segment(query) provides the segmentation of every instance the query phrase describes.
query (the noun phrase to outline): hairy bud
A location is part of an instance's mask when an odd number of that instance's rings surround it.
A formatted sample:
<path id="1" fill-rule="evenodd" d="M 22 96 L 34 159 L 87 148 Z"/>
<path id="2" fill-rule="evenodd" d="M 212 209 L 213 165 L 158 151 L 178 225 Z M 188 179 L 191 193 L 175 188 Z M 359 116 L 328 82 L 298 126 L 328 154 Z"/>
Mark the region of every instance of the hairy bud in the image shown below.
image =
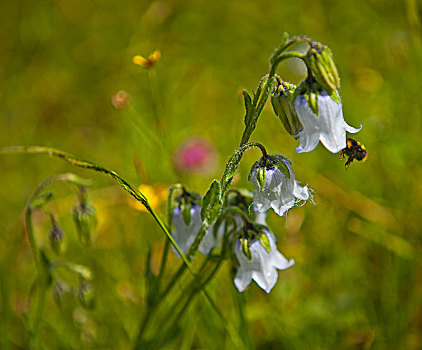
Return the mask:
<path id="1" fill-rule="evenodd" d="M 271 96 L 271 102 L 275 113 L 279 118 L 287 132 L 291 135 L 296 139 L 298 139 L 300 133 L 303 129 L 295 110 L 293 102 L 293 98 L 296 86 L 292 84 L 283 82 L 274 91 Z"/>
<path id="2" fill-rule="evenodd" d="M 306 62 L 308 66 L 311 70 L 313 74 L 319 85 L 329 92 L 335 90 L 339 88 L 340 84 L 337 68 L 336 68 L 331 50 L 327 47 L 319 43 L 315 43 L 309 50 L 306 57 Z"/>

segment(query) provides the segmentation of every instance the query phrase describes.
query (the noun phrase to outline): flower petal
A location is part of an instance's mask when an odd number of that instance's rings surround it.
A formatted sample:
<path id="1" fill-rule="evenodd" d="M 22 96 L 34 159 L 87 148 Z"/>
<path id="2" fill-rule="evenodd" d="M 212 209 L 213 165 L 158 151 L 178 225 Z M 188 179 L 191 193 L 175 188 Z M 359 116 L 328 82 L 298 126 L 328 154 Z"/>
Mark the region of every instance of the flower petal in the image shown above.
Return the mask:
<path id="1" fill-rule="evenodd" d="M 306 100 L 305 96 L 299 95 L 295 100 L 295 108 L 300 121 L 304 129 L 299 133 L 300 141 L 300 145 L 296 149 L 297 153 L 309 152 L 316 148 L 319 142 L 319 135 L 320 137 L 319 127 L 315 115 L 310 108 Z"/>
<path id="2" fill-rule="evenodd" d="M 234 279 L 234 283 L 239 292 L 243 292 L 250 283 L 251 283 L 252 279 L 252 272 L 246 271 L 239 269 L 238 270 Z"/>
<path id="3" fill-rule="evenodd" d="M 332 153 L 337 153 L 346 147 L 346 134 L 344 118 L 343 119 L 342 105 L 336 102 L 328 95 L 326 91 L 323 91 L 318 97 L 318 104 L 319 108 L 318 119 L 320 127 L 320 139 L 323 145 Z"/>
<path id="4" fill-rule="evenodd" d="M 349 126 L 345 121 L 345 128 L 347 132 L 351 133 L 355 133 L 359 132 L 362 128 L 362 124 L 360 124 L 360 128 L 356 128 Z"/>
<path id="5" fill-rule="evenodd" d="M 294 185 L 293 195 L 297 198 L 301 200 L 308 200 L 309 198 L 308 186 L 300 186 L 295 180 Z"/>
<path id="6" fill-rule="evenodd" d="M 199 246 L 198 249 L 202 254 L 207 255 L 210 253 L 211 249 L 215 247 L 216 245 L 216 238 L 214 237 L 213 230 L 213 225 L 212 225 L 207 228 L 207 229 L 205 234 L 201 241 Z"/>
<path id="7" fill-rule="evenodd" d="M 176 207 L 173 212 L 172 218 L 172 222 L 174 226 L 174 230 L 172 232 L 173 237 L 183 254 L 187 252 L 187 251 L 193 243 L 200 230 L 202 225 L 202 221 L 200 213 L 200 207 L 197 205 L 193 205 L 190 210 L 191 214 L 191 220 L 189 226 L 184 222 L 180 207 Z"/>

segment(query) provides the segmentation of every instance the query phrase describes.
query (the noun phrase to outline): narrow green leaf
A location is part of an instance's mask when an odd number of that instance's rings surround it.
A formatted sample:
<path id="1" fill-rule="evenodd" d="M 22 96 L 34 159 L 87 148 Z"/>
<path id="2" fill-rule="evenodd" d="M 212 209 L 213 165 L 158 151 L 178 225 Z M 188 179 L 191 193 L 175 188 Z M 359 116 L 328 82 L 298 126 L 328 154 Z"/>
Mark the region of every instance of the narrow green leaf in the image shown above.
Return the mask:
<path id="1" fill-rule="evenodd" d="M 251 97 L 246 90 L 243 90 L 242 92 L 243 94 L 246 112 L 244 120 L 245 125 L 246 125 L 247 127 L 250 122 L 251 117 L 252 113 L 252 101 Z"/>

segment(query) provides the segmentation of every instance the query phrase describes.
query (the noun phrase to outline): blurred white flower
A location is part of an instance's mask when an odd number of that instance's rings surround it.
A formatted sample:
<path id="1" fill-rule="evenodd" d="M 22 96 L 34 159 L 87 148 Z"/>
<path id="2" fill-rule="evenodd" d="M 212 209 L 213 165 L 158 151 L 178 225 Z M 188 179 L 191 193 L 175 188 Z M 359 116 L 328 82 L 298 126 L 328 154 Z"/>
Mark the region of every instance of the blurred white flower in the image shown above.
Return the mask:
<path id="1" fill-rule="evenodd" d="M 295 264 L 293 259 L 287 260 L 277 249 L 275 236 L 265 229 L 264 231 L 270 243 L 271 251 L 269 252 L 263 247 L 258 239 L 253 240 L 250 244 L 250 248 L 252 255 L 252 259 L 250 260 L 245 256 L 241 248 L 241 244 L 239 240 L 236 241 L 235 246 L 235 254 L 239 263 L 239 265 L 234 279 L 234 283 L 239 292 L 243 292 L 253 279 L 258 285 L 268 293 L 269 293 L 277 281 L 278 275 L 277 269 L 282 270 L 286 269 Z"/>
<path id="2" fill-rule="evenodd" d="M 172 222 L 174 229 L 171 234 L 184 255 L 186 253 L 195 240 L 200 230 L 202 225 L 201 212 L 201 207 L 198 205 L 192 205 L 190 209 L 190 221 L 187 225 L 183 217 L 181 208 L 178 206 L 174 208 L 172 216 Z"/>
<path id="3" fill-rule="evenodd" d="M 341 103 L 337 103 L 330 97 L 326 91 L 322 91 L 318 96 L 318 116 L 314 113 L 308 104 L 306 97 L 302 94 L 295 99 L 295 108 L 303 129 L 299 134 L 300 140 L 300 146 L 295 150 L 299 153 L 313 151 L 320 141 L 330 152 L 335 153 L 339 152 L 346 147 L 346 131 L 350 133 L 357 133 L 362 128 L 356 129 L 350 126 L 344 121 Z"/>
<path id="4" fill-rule="evenodd" d="M 253 169 L 250 175 L 250 178 L 255 187 L 254 196 L 255 199 L 253 203 L 254 209 L 258 212 L 265 212 L 271 208 L 279 215 L 281 216 L 289 209 L 294 206 L 297 199 L 306 201 L 309 197 L 308 186 L 300 186 L 295 179 L 293 171 L 289 162 L 284 159 L 280 160 L 284 163 L 288 170 L 289 176 L 282 172 L 279 167 L 275 166 L 272 168 L 265 169 L 265 179 L 262 188 L 259 184 L 257 178 L 257 172 L 258 168 Z"/>

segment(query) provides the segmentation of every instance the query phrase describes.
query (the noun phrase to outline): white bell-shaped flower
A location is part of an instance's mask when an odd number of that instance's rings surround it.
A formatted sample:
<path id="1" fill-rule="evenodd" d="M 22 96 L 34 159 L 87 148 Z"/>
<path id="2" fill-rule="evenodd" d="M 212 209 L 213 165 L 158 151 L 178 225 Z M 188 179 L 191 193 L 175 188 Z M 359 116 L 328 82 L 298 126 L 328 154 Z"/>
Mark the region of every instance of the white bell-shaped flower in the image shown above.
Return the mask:
<path id="1" fill-rule="evenodd" d="M 198 205 L 192 205 L 190 209 L 190 220 L 189 224 L 186 224 L 185 220 L 184 220 L 180 206 L 175 207 L 173 211 L 172 218 L 172 223 L 174 227 L 172 234 L 173 237 L 183 254 L 185 254 L 193 243 L 198 234 L 200 230 L 202 225 L 201 212 L 201 207 Z"/>
<path id="2" fill-rule="evenodd" d="M 268 293 L 269 293 L 277 281 L 278 277 L 277 269 L 282 270 L 286 269 L 295 264 L 293 259 L 287 260 L 277 249 L 275 236 L 265 229 L 264 231 L 268 238 L 271 249 L 269 253 L 257 238 L 250 243 L 250 248 L 252 256 L 251 261 L 246 257 L 242 250 L 240 241 L 238 239 L 235 244 L 235 254 L 239 264 L 236 274 L 234 278 L 234 283 L 239 292 L 243 292 L 253 279 L 258 285 Z"/>
<path id="3" fill-rule="evenodd" d="M 284 159 L 280 159 L 284 164 L 283 168 L 287 170 L 287 174 L 281 171 L 279 167 L 275 165 L 271 168 L 266 167 L 265 172 L 265 177 L 263 183 L 259 184 L 257 177 L 257 171 L 259 171 L 259 167 L 253 167 L 250 175 L 250 179 L 255 186 L 254 197 L 255 199 L 253 203 L 254 209 L 258 212 L 265 212 L 271 208 L 279 215 L 281 216 L 288 210 L 294 206 L 297 200 L 301 200 L 305 201 L 309 199 L 309 192 L 307 186 L 300 186 L 296 180 L 290 163 Z"/>
<path id="4" fill-rule="evenodd" d="M 357 133 L 361 128 L 357 129 L 350 126 L 344 121 L 342 109 L 342 104 L 335 101 L 330 97 L 326 91 L 322 91 L 318 96 L 318 116 L 313 112 L 308 103 L 306 97 L 302 94 L 295 99 L 295 109 L 299 119 L 304 129 L 299 133 L 300 143 L 296 150 L 299 153 L 313 151 L 320 141 L 331 153 L 337 153 L 346 147 L 346 131 L 350 133 Z"/>

